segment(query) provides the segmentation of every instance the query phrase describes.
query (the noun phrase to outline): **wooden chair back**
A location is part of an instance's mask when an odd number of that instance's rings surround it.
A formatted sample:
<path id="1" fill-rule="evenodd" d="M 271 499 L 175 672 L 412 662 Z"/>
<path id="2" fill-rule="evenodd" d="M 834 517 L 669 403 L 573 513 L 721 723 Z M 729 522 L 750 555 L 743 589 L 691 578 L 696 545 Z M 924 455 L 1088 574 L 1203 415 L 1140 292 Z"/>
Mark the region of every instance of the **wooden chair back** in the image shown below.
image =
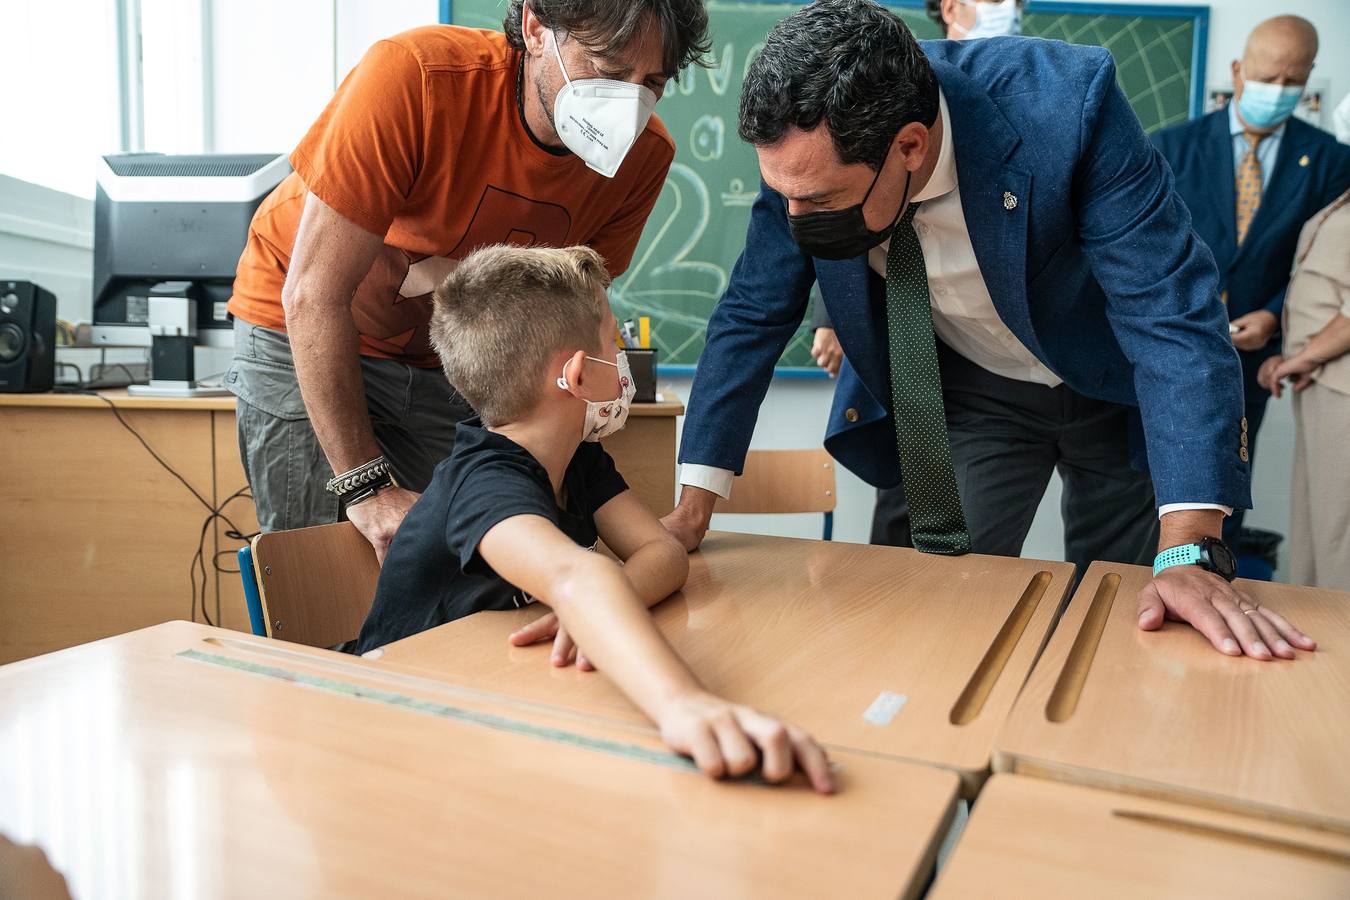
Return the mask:
<path id="1" fill-rule="evenodd" d="M 832 513 L 836 505 L 836 473 L 834 460 L 823 448 L 809 450 L 772 450 L 752 451 L 747 455 L 743 474 L 735 480 L 731 498 L 718 501 L 714 511 L 721 513 L 775 514 L 780 513 Z"/>
<path id="2" fill-rule="evenodd" d="M 373 602 L 379 567 L 373 548 L 350 521 L 335 524 L 261 534 L 252 540 L 253 563 L 258 583 L 267 636 L 315 647 L 332 647 L 356 638 Z"/>

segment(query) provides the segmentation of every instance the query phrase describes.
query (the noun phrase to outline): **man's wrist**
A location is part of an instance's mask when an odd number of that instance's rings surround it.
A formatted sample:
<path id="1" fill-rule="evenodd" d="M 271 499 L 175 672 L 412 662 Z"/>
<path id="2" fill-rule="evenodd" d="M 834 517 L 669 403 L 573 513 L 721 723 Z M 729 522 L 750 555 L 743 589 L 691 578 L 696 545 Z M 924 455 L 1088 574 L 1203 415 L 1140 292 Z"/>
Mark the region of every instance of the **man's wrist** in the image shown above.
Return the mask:
<path id="1" fill-rule="evenodd" d="M 704 488 L 688 484 L 684 484 L 682 488 L 678 507 L 706 518 L 710 517 L 717 501 L 719 498 L 717 494 Z"/>
<path id="2" fill-rule="evenodd" d="M 1204 538 L 1221 538 L 1224 513 L 1216 509 L 1189 509 L 1170 512 L 1161 517 L 1158 548 L 1159 552 L 1182 545 L 1201 542 Z"/>

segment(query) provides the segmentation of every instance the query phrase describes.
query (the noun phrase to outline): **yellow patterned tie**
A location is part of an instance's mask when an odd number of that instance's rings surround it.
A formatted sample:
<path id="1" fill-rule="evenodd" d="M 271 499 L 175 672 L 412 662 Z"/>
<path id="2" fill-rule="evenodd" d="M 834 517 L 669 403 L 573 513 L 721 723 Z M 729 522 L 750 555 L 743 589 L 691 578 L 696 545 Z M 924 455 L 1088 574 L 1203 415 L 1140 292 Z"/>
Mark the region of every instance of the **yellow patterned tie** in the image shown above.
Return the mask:
<path id="1" fill-rule="evenodd" d="M 1246 132 L 1243 136 L 1249 145 L 1249 150 L 1242 159 L 1236 175 L 1236 213 L 1237 243 L 1241 245 L 1247 234 L 1252 221 L 1260 205 L 1262 197 L 1262 174 L 1261 167 L 1257 154 L 1257 147 L 1264 136 Z"/>

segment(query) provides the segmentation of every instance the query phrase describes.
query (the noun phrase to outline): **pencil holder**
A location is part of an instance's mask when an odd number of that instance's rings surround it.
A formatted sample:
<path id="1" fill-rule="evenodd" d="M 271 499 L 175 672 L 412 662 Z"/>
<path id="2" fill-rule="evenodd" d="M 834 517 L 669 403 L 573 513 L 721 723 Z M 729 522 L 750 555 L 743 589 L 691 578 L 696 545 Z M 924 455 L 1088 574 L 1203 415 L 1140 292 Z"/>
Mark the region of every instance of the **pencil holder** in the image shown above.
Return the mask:
<path id="1" fill-rule="evenodd" d="M 649 349 L 626 349 L 625 352 L 634 382 L 635 390 L 634 402 L 645 403 L 656 403 L 656 357 L 658 351 L 654 348 Z"/>

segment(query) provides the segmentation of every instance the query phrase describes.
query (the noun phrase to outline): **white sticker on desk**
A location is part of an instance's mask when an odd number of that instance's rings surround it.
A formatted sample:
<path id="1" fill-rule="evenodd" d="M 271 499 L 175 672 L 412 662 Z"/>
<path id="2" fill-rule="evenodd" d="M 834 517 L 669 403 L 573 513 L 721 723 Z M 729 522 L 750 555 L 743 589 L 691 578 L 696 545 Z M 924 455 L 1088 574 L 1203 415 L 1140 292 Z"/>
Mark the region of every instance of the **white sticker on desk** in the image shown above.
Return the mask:
<path id="1" fill-rule="evenodd" d="M 863 714 L 864 720 L 873 725 L 880 727 L 888 726 L 908 701 L 908 696 L 883 690 Z"/>

